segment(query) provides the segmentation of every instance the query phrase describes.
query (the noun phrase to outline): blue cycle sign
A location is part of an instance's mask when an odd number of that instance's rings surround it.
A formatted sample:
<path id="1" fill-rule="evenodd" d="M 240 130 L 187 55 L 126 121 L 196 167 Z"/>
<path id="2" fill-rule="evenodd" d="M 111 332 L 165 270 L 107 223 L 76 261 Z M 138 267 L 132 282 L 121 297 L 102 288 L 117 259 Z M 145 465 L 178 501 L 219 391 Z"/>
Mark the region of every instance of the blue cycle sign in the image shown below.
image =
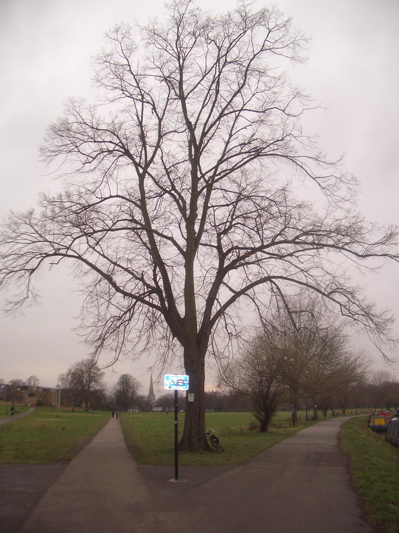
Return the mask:
<path id="1" fill-rule="evenodd" d="M 164 389 L 169 390 L 188 390 L 189 388 L 189 376 L 187 375 L 165 375 L 164 378 Z"/>

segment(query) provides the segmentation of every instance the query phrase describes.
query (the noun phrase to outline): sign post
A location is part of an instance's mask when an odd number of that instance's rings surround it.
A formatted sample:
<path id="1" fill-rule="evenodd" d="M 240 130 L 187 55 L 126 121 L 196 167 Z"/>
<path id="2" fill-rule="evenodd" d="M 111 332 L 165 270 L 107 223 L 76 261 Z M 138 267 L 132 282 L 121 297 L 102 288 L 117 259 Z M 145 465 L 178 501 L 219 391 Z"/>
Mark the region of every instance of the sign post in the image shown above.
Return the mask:
<path id="1" fill-rule="evenodd" d="M 175 480 L 173 481 L 178 481 L 178 391 L 183 390 L 187 391 L 189 387 L 189 377 L 186 375 L 164 375 L 164 390 L 174 390 L 174 429 L 175 451 Z"/>
<path id="2" fill-rule="evenodd" d="M 178 389 L 175 389 L 174 392 L 174 436 L 175 456 L 175 481 L 178 481 Z"/>

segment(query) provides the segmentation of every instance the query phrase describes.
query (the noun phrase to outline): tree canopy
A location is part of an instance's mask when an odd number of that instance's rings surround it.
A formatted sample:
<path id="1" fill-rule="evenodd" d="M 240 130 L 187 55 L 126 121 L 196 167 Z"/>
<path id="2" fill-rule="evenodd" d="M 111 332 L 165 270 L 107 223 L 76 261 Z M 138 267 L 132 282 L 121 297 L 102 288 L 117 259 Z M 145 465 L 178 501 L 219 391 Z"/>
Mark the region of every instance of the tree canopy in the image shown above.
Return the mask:
<path id="1" fill-rule="evenodd" d="M 161 358 L 176 353 L 190 378 L 194 401 L 187 404 L 182 446 L 195 450 L 206 446 L 203 396 L 206 354 L 219 354 L 239 332 L 243 300 L 246 311 L 266 311 L 271 294 L 283 298 L 295 288 L 306 287 L 329 299 L 339 310 L 379 339 L 389 339 L 390 317 L 374 308 L 349 280 L 343 258 L 362 265 L 372 258 L 398 258 L 395 227 L 378 230 L 354 209 L 354 179 L 341 170 L 340 164 L 320 154 L 313 140 L 302 131 L 301 116 L 311 109 L 305 95 L 289 83 L 287 71 L 292 62 L 302 61 L 303 36 L 292 29 L 291 22 L 273 7 L 254 12 L 246 1 L 226 14 L 214 15 L 200 10 L 192 0 L 175 0 L 168 5 L 166 23 L 154 20 L 135 30 L 123 23 L 107 33 L 107 45 L 96 59 L 95 78 L 99 93 L 95 104 L 72 98 L 66 105 L 64 115 L 49 127 L 41 152 L 44 162 L 62 167 L 64 190 L 59 195 L 41 195 L 39 210 L 11 214 L 0 235 L 0 286 L 12 285 L 20 290 L 10 305 L 13 310 L 35 297 L 34 280 L 44 269 L 65 261 L 72 264 L 85 295 L 81 322 L 95 356 L 112 349 L 116 360 L 122 353 L 137 354 L 156 344 Z M 312 202 L 301 199 L 300 186 L 309 181 Z"/>

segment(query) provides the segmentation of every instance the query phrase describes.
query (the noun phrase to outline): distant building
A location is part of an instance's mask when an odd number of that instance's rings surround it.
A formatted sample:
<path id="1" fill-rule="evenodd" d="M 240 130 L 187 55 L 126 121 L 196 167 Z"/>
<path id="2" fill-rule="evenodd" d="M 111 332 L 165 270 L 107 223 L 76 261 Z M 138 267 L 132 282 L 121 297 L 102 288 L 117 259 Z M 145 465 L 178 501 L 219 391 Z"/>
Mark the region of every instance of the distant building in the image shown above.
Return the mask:
<path id="1" fill-rule="evenodd" d="M 34 407 L 41 406 L 56 406 L 56 392 L 54 389 L 37 386 L 21 385 L 17 387 L 12 395 L 9 391 L 10 385 L 5 385 L 1 391 L 2 400 L 7 400 L 14 401 L 18 404 Z"/>

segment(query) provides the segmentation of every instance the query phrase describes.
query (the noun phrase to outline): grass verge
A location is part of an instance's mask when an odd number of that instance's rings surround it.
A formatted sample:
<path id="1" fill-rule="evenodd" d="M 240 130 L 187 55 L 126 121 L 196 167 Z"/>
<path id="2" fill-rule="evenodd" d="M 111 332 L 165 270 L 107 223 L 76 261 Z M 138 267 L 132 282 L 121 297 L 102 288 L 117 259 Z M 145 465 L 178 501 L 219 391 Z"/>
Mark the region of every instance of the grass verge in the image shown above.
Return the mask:
<path id="1" fill-rule="evenodd" d="M 33 413 L 26 417 L 11 422 L 0 427 L 0 464 L 51 464 L 68 461 L 73 457 L 83 444 L 92 438 L 103 426 L 109 419 L 109 413 L 101 412 L 81 412 L 59 411 L 52 408 L 37 408 Z"/>
<path id="2" fill-rule="evenodd" d="M 277 442 L 313 423 L 305 420 L 305 413 L 300 413 L 298 425 L 294 428 L 291 427 L 291 416 L 289 412 L 279 412 L 274 416 L 272 425 L 267 433 L 262 433 L 248 430 L 249 426 L 255 421 L 254 417 L 248 413 L 206 413 L 206 428 L 213 428 L 226 452 L 220 455 L 216 451 L 195 453 L 183 452 L 179 454 L 179 464 L 183 466 L 235 466 L 246 462 Z M 123 413 L 121 419 L 125 440 L 137 463 L 148 465 L 174 465 L 174 415 L 162 413 Z M 185 416 L 182 412 L 179 416 L 179 434 L 182 430 Z"/>
<path id="3" fill-rule="evenodd" d="M 399 529 L 399 449 L 385 441 L 385 437 L 371 431 L 367 425 L 367 417 L 358 417 L 348 421 L 344 426 L 341 432 L 341 450 L 350 455 L 350 463 L 351 475 L 355 489 L 361 499 L 363 509 L 367 520 L 378 532 L 391 533 L 397 533 Z"/>

